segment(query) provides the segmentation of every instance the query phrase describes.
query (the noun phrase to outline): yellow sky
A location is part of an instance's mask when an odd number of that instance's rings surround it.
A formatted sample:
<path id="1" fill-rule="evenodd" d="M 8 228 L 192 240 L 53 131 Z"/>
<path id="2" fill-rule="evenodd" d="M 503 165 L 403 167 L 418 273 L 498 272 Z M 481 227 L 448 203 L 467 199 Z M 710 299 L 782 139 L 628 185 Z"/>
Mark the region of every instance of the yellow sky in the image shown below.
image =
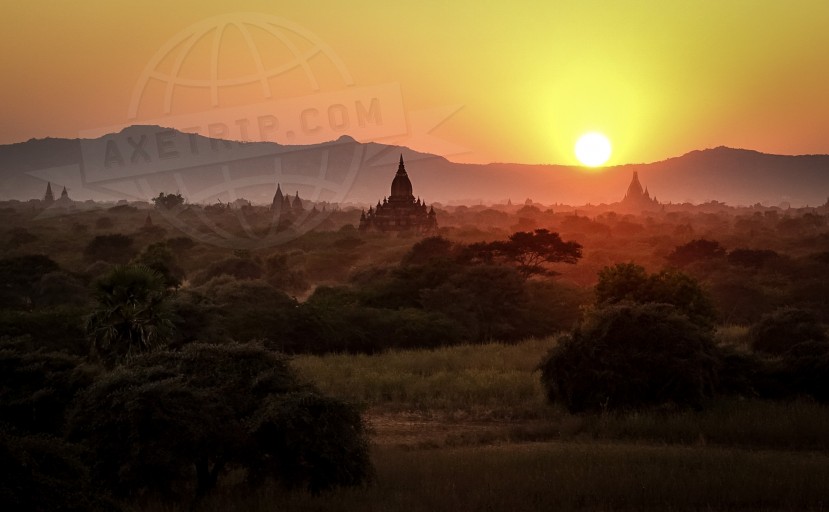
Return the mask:
<path id="1" fill-rule="evenodd" d="M 395 86 L 400 90 L 382 99 L 398 103 L 398 111 L 383 103 L 384 131 L 358 131 L 354 137 L 411 145 L 420 150 L 446 153 L 452 160 L 473 162 L 576 163 L 572 148 L 580 133 L 600 130 L 612 140 L 615 150 L 608 164 L 655 161 L 696 149 L 724 145 L 784 154 L 829 153 L 829 3 L 824 0 L 616 1 L 571 1 L 451 2 L 283 2 L 247 0 L 175 2 L 48 1 L 36 0 L 4 5 L 0 23 L 3 69 L 0 144 L 47 136 L 74 137 L 129 122 L 133 95 L 153 57 L 174 45 L 157 69 L 174 66 L 176 37 L 207 19 L 283 20 L 286 26 L 324 44 L 347 72 L 345 76 L 332 65 L 314 69 L 319 82 L 317 91 L 288 71 L 265 84 L 249 84 L 210 100 L 209 91 L 177 90 L 174 112 L 160 110 L 145 118 L 185 123 L 177 114 L 261 104 L 300 96 Z M 242 38 L 228 31 L 217 77 L 248 73 L 246 66 L 255 67 Z M 179 76 L 210 77 L 210 69 L 187 69 L 209 60 L 211 47 L 207 38 L 182 67 Z M 279 49 L 261 45 L 267 34 L 251 30 L 267 67 L 279 66 Z M 308 118 L 315 122 L 326 117 L 324 102 L 342 101 L 321 96 L 315 101 L 321 117 Z M 143 99 L 163 98 L 163 91 L 151 82 Z M 394 124 L 408 127 L 408 135 L 390 127 Z M 429 138 L 425 132 L 442 119 Z M 292 103 L 296 116 L 303 110 Z"/>

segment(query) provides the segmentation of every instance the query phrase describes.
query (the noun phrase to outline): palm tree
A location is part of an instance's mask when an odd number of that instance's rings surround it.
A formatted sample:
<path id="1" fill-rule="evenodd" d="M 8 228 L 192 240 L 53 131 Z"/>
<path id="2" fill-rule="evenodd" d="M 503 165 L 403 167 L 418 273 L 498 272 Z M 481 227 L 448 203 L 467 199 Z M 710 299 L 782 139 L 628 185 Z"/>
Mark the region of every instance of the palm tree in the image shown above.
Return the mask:
<path id="1" fill-rule="evenodd" d="M 172 316 L 168 301 L 169 297 L 163 277 L 157 272 L 145 266 L 116 266 L 110 272 L 95 283 L 94 295 L 97 301 L 97 307 L 87 320 L 87 331 L 92 339 L 92 353 L 111 361 L 131 356 L 135 354 L 148 351 L 167 342 L 173 329 Z"/>

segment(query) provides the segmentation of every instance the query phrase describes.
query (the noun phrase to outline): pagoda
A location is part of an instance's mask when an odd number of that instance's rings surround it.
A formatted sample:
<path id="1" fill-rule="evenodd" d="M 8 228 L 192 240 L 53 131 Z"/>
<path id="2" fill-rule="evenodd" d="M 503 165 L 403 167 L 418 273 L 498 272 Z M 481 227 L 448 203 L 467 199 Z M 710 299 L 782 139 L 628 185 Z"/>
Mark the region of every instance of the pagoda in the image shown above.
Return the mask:
<path id="1" fill-rule="evenodd" d="M 404 164 L 403 158 L 401 153 L 398 169 L 392 181 L 390 196 L 384 199 L 375 206 L 363 211 L 360 218 L 359 231 L 365 231 L 429 233 L 437 230 L 436 214 L 433 207 L 429 207 L 419 198 L 415 199 L 413 188 Z"/>

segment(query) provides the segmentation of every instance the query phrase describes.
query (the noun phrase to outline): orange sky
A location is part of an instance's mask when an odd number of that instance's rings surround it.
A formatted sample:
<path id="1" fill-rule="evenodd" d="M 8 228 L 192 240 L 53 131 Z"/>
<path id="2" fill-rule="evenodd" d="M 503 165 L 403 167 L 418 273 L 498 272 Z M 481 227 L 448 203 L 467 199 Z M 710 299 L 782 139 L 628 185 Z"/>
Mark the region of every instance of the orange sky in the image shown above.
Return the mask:
<path id="1" fill-rule="evenodd" d="M 5 3 L 0 21 L 3 69 L 0 144 L 47 136 L 84 137 L 133 122 L 153 122 L 184 128 L 215 126 L 214 134 L 238 135 L 243 120 L 250 139 L 259 137 L 252 128 L 263 122 L 265 137 L 282 142 L 311 142 L 348 132 L 360 140 L 377 140 L 444 154 L 454 161 L 576 164 L 572 148 L 579 134 L 593 130 L 606 133 L 615 147 L 609 164 L 655 161 L 696 149 L 724 145 L 784 154 L 829 153 L 829 3 L 824 0 L 626 1 L 519 2 L 411 2 L 406 4 L 371 1 L 284 3 L 252 0 L 175 2 L 43 1 Z M 307 56 L 307 67 L 284 66 L 298 55 Z M 170 92 L 163 81 L 173 73 L 182 81 Z"/>

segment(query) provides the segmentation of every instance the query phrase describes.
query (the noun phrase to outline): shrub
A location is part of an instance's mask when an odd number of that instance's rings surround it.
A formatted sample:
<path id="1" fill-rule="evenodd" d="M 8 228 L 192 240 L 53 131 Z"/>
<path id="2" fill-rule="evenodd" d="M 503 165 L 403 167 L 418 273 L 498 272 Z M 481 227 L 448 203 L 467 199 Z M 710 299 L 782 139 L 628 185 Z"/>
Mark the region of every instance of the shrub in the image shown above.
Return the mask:
<path id="1" fill-rule="evenodd" d="M 346 404 L 319 395 L 313 388 L 300 382 L 282 356 L 253 345 L 217 345 L 191 344 L 176 352 L 157 352 L 135 357 L 97 381 L 80 396 L 69 419 L 69 439 L 84 442 L 90 447 L 94 478 L 119 495 L 127 496 L 146 491 L 162 496 L 184 496 L 193 493 L 197 499 L 212 489 L 223 474 L 238 468 L 258 477 L 269 476 L 290 485 L 304 485 L 313 490 L 363 483 L 369 475 L 368 445 L 364 426 L 358 413 Z"/>
<path id="2" fill-rule="evenodd" d="M 225 275 L 240 279 L 252 280 L 261 278 L 263 274 L 261 267 L 254 261 L 246 258 L 232 257 L 212 263 L 209 267 L 195 276 L 192 281 L 194 285 L 201 285 L 213 278 Z"/>
<path id="3" fill-rule="evenodd" d="M 122 234 L 111 234 L 109 235 L 100 235 L 93 238 L 88 244 L 84 251 L 84 255 L 88 261 L 96 261 L 101 260 L 113 263 L 125 264 L 133 257 L 136 251 L 133 246 L 133 238 Z"/>
<path id="4" fill-rule="evenodd" d="M 797 345 L 809 342 L 829 343 L 825 330 L 812 311 L 789 307 L 780 309 L 770 314 L 764 316 L 754 325 L 749 329 L 749 337 L 752 348 L 757 352 L 772 355 L 783 355 L 792 350 L 796 350 Z"/>
<path id="5" fill-rule="evenodd" d="M 605 267 L 599 273 L 599 281 L 595 287 L 596 301 L 599 306 L 622 302 L 671 304 L 695 321 L 707 325 L 715 319 L 715 313 L 710 298 L 695 279 L 679 271 L 670 269 L 654 274 L 647 274 L 644 268 L 633 263 L 623 263 L 610 267 Z"/>
<path id="6" fill-rule="evenodd" d="M 60 270 L 58 264 L 48 257 L 43 255 L 24 255 L 0 260 L 0 307 L 11 308 L 31 308 L 35 286 L 44 275 Z"/>
<path id="7" fill-rule="evenodd" d="M 547 355 L 540 365 L 542 383 L 549 401 L 561 404 L 572 412 L 628 409 L 669 404 L 676 406 L 699 408 L 705 399 L 713 395 L 716 382 L 717 356 L 711 332 L 691 321 L 676 308 L 662 304 L 619 304 L 593 311 Z"/>
<path id="8" fill-rule="evenodd" d="M 776 252 L 772 250 L 756 250 L 743 248 L 739 248 L 729 252 L 727 259 L 730 264 L 753 268 L 759 268 L 770 262 L 780 259 L 780 255 Z"/>
<path id="9" fill-rule="evenodd" d="M 71 512 L 118 511 L 118 507 L 101 495 L 92 482 L 87 468 L 81 460 L 82 449 L 52 437 L 38 436 L 19 436 L 0 431 L 0 472 L 4 476 L 0 481 L 0 502 L 5 510 L 38 512 L 57 511 Z"/>
<path id="10" fill-rule="evenodd" d="M 712 260 L 724 257 L 726 253 L 725 249 L 716 241 L 701 239 L 697 239 L 675 248 L 667 257 L 668 262 L 673 266 L 683 267 L 695 262 Z"/>

